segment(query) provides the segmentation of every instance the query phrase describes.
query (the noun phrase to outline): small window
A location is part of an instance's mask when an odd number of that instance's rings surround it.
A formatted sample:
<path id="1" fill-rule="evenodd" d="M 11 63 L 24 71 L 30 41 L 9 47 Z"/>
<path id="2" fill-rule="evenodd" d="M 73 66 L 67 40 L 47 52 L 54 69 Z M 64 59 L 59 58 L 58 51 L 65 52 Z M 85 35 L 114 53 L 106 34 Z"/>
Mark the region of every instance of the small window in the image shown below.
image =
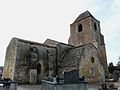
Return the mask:
<path id="1" fill-rule="evenodd" d="M 94 63 L 94 57 L 91 57 L 91 62 Z"/>
<path id="2" fill-rule="evenodd" d="M 97 27 L 95 22 L 94 25 L 94 29 L 97 30 Z"/>
<path id="3" fill-rule="evenodd" d="M 80 32 L 84 29 L 83 28 L 81 23 L 78 27 L 78 32 Z"/>

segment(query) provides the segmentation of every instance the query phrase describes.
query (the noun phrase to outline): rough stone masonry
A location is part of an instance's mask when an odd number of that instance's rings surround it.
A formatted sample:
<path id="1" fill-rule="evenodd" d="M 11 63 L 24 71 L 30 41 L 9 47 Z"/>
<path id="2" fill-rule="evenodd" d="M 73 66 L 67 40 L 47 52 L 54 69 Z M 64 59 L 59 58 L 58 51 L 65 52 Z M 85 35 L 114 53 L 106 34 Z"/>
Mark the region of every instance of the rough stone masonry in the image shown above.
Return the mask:
<path id="1" fill-rule="evenodd" d="M 106 80 L 105 79 L 105 73 L 107 70 L 107 63 L 105 45 L 104 41 L 104 37 L 101 33 L 100 24 L 100 22 L 91 15 L 89 11 L 86 11 L 78 16 L 76 20 L 70 25 L 70 36 L 68 42 L 68 44 L 66 44 L 56 41 L 49 39 L 48 39 L 43 43 L 42 44 L 37 42 L 30 41 L 17 38 L 13 38 L 9 44 L 6 51 L 5 63 L 4 64 L 3 78 L 9 78 L 12 80 L 18 81 L 20 85 L 21 84 L 38 84 L 46 77 L 53 77 L 57 75 L 61 75 L 63 71 L 76 70 L 78 71 L 80 76 L 85 76 L 86 80 L 90 83 L 94 83 L 102 81 Z"/>

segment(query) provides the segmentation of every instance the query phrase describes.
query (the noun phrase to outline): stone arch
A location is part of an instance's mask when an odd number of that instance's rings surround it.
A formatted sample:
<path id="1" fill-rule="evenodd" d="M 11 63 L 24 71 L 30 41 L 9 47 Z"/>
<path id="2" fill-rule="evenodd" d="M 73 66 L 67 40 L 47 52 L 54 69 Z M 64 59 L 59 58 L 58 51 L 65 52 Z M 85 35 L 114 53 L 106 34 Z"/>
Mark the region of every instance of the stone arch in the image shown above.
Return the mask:
<path id="1" fill-rule="evenodd" d="M 43 62 L 38 62 L 37 67 L 37 84 L 40 84 L 43 79 L 44 79 L 45 75 Z"/>
<path id="2" fill-rule="evenodd" d="M 83 31 L 83 27 L 82 24 L 79 24 L 78 28 L 78 32 L 79 32 Z"/>
<path id="3" fill-rule="evenodd" d="M 97 26 L 95 22 L 94 25 L 94 29 L 97 30 Z"/>

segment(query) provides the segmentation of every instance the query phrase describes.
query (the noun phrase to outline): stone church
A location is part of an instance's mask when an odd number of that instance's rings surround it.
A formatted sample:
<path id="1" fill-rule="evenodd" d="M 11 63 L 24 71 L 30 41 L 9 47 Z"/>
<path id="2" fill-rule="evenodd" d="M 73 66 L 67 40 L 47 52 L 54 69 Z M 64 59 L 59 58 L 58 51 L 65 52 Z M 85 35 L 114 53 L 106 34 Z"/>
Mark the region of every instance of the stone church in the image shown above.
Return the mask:
<path id="1" fill-rule="evenodd" d="M 9 78 L 12 80 L 18 81 L 21 84 L 37 84 L 41 82 L 45 77 L 51 76 L 53 77 L 57 75 L 62 75 L 60 74 L 64 71 L 73 70 L 78 70 L 80 74 L 80 76 L 85 76 L 86 80 L 90 83 L 93 83 L 100 82 L 102 79 L 104 82 L 105 78 L 105 73 L 107 70 L 107 63 L 106 52 L 105 48 L 104 37 L 101 33 L 100 25 L 100 21 L 99 21 L 93 17 L 89 11 L 88 11 L 81 13 L 76 19 L 70 26 L 70 38 L 69 36 L 68 44 L 62 43 L 54 40 L 48 39 L 43 43 L 40 43 L 21 39 L 17 38 L 13 38 L 9 44 L 6 51 L 5 63 L 4 64 L 3 78 Z"/>

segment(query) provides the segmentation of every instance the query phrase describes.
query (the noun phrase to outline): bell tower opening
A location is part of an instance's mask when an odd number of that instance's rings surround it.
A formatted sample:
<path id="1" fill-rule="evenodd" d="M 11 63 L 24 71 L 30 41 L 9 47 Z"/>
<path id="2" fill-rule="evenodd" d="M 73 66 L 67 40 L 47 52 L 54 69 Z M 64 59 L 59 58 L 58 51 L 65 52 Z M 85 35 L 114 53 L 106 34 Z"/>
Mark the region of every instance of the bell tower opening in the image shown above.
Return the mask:
<path id="1" fill-rule="evenodd" d="M 83 27 L 82 24 L 79 24 L 78 28 L 78 32 L 79 32 L 83 31 Z"/>
<path id="2" fill-rule="evenodd" d="M 97 27 L 95 22 L 94 25 L 94 29 L 97 30 Z"/>

